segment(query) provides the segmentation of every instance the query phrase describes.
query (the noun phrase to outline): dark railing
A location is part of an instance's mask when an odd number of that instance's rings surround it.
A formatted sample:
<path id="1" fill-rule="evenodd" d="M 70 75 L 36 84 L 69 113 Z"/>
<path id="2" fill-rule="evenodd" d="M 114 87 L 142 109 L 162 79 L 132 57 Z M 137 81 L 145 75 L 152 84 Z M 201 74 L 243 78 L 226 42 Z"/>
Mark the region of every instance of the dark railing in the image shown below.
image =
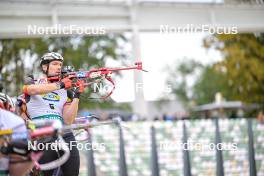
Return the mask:
<path id="1" fill-rule="evenodd" d="M 150 170 L 151 176 L 161 176 L 160 172 L 159 157 L 159 153 L 156 136 L 156 130 L 155 125 L 151 125 L 153 122 L 149 122 L 150 131 L 150 135 L 149 141 L 150 139 L 151 150 L 149 154 L 150 156 L 150 163 L 148 163 Z M 244 120 L 247 124 L 245 125 L 247 129 L 246 131 L 247 136 L 244 136 L 244 138 L 248 138 L 247 143 L 247 148 L 249 168 L 248 168 L 250 176 L 256 176 L 257 174 L 255 156 L 254 140 L 254 136 L 252 124 L 253 120 L 251 119 Z M 119 127 L 119 153 L 118 158 L 119 168 L 119 172 L 116 173 L 116 175 L 125 176 L 129 175 L 127 167 L 126 158 L 126 144 L 124 138 L 123 129 Z M 215 156 L 216 160 L 215 165 L 215 175 L 219 176 L 223 176 L 225 173 L 225 169 L 224 164 L 225 160 L 223 154 L 221 150 L 215 149 Z M 182 150 L 183 170 L 182 172 L 184 176 L 192 176 L 192 168 L 191 161 L 192 157 L 190 157 L 190 150 Z M 96 167 L 100 168 L 100 166 L 95 166 L 93 152 L 94 151 L 90 150 L 88 152 L 88 176 L 96 176 Z M 219 120 L 214 118 L 213 122 L 215 131 L 214 136 L 214 144 L 216 145 L 222 143 L 221 128 L 219 124 Z M 187 143 L 189 137 L 188 136 L 191 130 L 185 125 L 188 120 L 184 120 L 182 124 L 182 142 Z M 164 123 L 163 121 L 159 123 Z M 264 155 L 264 150 L 263 153 Z"/>

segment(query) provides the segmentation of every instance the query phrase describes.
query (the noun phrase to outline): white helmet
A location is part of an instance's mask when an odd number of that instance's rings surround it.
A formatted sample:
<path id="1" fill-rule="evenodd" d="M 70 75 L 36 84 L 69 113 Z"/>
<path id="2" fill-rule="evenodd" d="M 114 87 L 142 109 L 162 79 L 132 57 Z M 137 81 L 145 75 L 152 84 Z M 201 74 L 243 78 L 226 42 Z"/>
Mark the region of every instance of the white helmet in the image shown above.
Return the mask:
<path id="1" fill-rule="evenodd" d="M 41 57 L 40 64 L 40 66 L 44 64 L 47 64 L 51 62 L 51 61 L 55 61 L 55 60 L 63 62 L 64 59 L 63 58 L 60 53 L 54 52 L 50 52 L 45 54 Z"/>

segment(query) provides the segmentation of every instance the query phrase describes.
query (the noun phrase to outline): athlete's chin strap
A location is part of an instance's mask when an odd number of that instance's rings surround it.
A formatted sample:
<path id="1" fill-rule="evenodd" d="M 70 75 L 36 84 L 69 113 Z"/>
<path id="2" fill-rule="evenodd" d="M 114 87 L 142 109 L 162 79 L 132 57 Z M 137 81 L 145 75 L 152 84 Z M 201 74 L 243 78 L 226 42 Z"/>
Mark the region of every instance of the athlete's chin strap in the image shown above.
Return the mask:
<path id="1" fill-rule="evenodd" d="M 43 73 L 47 75 L 48 75 L 49 67 L 50 62 L 47 63 L 47 68 L 45 72 Z"/>
<path id="2" fill-rule="evenodd" d="M 47 64 L 47 68 L 45 72 L 43 69 L 43 73 L 47 76 L 48 79 L 49 75 L 48 72 L 49 74 L 49 68 L 50 62 L 48 62 Z M 50 79 L 48 80 L 51 82 L 56 82 L 54 80 Z"/>

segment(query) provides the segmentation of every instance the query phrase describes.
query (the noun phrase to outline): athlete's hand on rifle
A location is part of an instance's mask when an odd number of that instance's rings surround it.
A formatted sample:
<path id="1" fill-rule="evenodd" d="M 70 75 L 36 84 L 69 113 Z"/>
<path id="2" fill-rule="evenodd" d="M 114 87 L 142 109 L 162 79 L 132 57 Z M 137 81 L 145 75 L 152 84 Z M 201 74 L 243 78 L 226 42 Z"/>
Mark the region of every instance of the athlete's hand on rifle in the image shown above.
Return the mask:
<path id="1" fill-rule="evenodd" d="M 59 83 L 60 88 L 62 89 L 63 88 L 67 89 L 71 88 L 73 83 L 71 79 L 67 77 L 66 77 L 62 79 Z"/>
<path id="2" fill-rule="evenodd" d="M 80 98 L 80 94 L 84 92 L 84 87 L 85 89 L 84 82 L 83 80 L 78 80 L 75 84 L 74 82 L 75 86 L 75 87 L 73 91 L 74 92 L 74 96 L 72 97 L 77 98 L 79 99 Z"/>

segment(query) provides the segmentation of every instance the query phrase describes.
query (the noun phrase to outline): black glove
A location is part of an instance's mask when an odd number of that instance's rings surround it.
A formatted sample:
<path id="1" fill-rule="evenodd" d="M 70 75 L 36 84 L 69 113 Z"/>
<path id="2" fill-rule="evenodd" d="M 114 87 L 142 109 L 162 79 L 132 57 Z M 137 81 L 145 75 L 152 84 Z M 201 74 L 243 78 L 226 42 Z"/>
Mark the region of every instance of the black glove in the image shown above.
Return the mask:
<path id="1" fill-rule="evenodd" d="M 76 98 L 80 99 L 81 92 L 80 94 L 79 90 L 80 88 L 79 87 L 75 87 L 74 89 L 73 87 L 73 98 Z"/>
<path id="2" fill-rule="evenodd" d="M 6 146 L 2 146 L 0 150 L 1 153 L 6 155 L 11 154 L 17 154 L 23 156 L 27 156 L 30 152 L 30 150 L 27 139 L 19 139 L 21 140 L 17 140 L 9 142 Z"/>
<path id="3" fill-rule="evenodd" d="M 73 98 L 78 98 L 79 99 L 80 98 L 80 94 L 84 92 L 84 81 L 83 80 L 79 80 L 75 83 L 76 87 L 72 89 L 74 90 L 73 91 L 74 93 Z"/>

